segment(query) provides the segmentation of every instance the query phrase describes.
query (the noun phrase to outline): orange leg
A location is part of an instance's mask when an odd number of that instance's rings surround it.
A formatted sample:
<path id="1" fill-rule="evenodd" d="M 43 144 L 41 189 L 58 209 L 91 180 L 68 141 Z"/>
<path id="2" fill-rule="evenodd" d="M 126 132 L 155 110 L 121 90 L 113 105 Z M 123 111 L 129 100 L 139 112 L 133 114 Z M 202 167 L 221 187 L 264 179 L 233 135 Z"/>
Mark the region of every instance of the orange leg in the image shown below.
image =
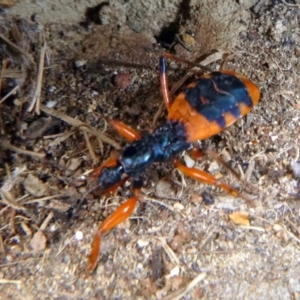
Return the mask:
<path id="1" fill-rule="evenodd" d="M 97 233 L 95 237 L 93 245 L 92 250 L 89 257 L 89 261 L 87 269 L 90 272 L 94 270 L 97 264 L 100 254 L 100 244 L 102 235 L 106 232 L 112 229 L 127 219 L 132 213 L 135 208 L 139 196 L 140 190 L 136 189 L 134 192 L 134 197 L 130 198 L 124 203 L 111 215 L 98 227 Z"/>
<path id="2" fill-rule="evenodd" d="M 113 167 L 117 165 L 118 154 L 115 150 L 115 152 L 113 152 L 111 156 L 100 166 L 94 169 L 93 173 L 93 177 L 97 178 L 98 177 L 100 176 L 101 172 L 104 167 Z"/>
<path id="3" fill-rule="evenodd" d="M 205 153 L 201 152 L 201 150 L 196 148 L 193 148 L 190 150 L 189 151 L 190 154 L 193 159 L 199 159 L 205 156 Z"/>
<path id="4" fill-rule="evenodd" d="M 191 168 L 187 167 L 182 164 L 177 160 L 175 160 L 174 163 L 175 167 L 181 171 L 181 172 L 190 177 L 198 181 L 212 185 L 219 187 L 226 191 L 230 194 L 236 197 L 240 196 L 239 192 L 235 189 L 224 183 L 218 181 L 215 177 L 208 173 L 204 171 L 196 169 L 197 168 Z"/>
<path id="5" fill-rule="evenodd" d="M 127 140 L 131 142 L 137 140 L 141 138 L 140 134 L 129 126 L 119 121 L 115 120 L 110 120 L 109 123 L 117 130 L 119 134 L 126 138 Z"/>

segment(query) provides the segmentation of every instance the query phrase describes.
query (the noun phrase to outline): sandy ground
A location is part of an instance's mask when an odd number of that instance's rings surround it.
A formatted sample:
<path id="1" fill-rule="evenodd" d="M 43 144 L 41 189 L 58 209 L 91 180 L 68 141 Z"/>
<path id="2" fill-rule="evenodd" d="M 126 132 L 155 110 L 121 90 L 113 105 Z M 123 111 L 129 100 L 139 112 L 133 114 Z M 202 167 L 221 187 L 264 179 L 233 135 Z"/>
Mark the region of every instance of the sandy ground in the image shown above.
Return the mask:
<path id="1" fill-rule="evenodd" d="M 113 1 L 107 2 L 85 1 L 4 1 L 0 0 L 0 51 L 1 63 L 0 128 L 1 132 L 0 149 L 0 299 L 268 299 L 300 299 L 300 228 L 300 184 L 299 135 L 300 31 L 299 27 L 300 5 L 298 1 L 229 1 L 225 5 L 213 0 L 199 1 Z M 240 176 L 239 180 L 218 162 L 208 157 L 193 162 L 195 166 L 211 173 L 221 180 L 239 189 L 252 200 L 251 204 L 240 198 L 235 198 L 216 188 L 195 182 L 183 176 L 169 164 L 154 165 L 147 171 L 143 196 L 132 217 L 103 237 L 100 261 L 94 274 L 86 274 L 87 259 L 97 226 L 131 194 L 130 183 L 126 184 L 110 197 L 103 197 L 95 192 L 87 193 L 96 183 L 91 171 L 125 143 L 105 122 L 103 116 L 121 120 L 142 132 L 152 130 L 166 121 L 164 108 L 158 115 L 162 100 L 159 88 L 158 58 L 167 47 L 189 61 L 210 62 L 209 67 L 215 70 L 222 68 L 231 69 L 244 74 L 261 87 L 262 99 L 258 106 L 245 118 L 213 138 L 199 142 L 201 148 L 215 150 Z M 42 104 L 40 114 L 28 110 L 36 92 L 39 56 L 46 41 L 46 50 L 40 100 Z M 168 70 L 171 88 L 187 71 L 187 65 L 169 61 Z M 73 221 L 69 218 L 85 193 L 87 198 Z M 2 100 L 17 85 L 18 91 Z M 181 159 L 189 162 L 193 159 L 186 154 Z M 198 75 L 193 71 L 188 80 L 192 81 Z"/>

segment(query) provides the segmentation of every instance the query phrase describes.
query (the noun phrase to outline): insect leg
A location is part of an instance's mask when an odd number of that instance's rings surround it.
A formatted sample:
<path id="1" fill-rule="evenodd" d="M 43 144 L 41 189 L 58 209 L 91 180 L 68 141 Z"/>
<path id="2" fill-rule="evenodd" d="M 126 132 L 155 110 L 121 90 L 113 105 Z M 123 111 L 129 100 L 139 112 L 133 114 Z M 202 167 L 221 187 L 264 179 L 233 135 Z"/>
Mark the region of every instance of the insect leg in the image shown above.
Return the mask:
<path id="1" fill-rule="evenodd" d="M 110 120 L 109 123 L 117 130 L 120 135 L 126 138 L 126 139 L 131 142 L 140 139 L 140 133 L 130 127 L 131 126 L 126 125 L 120 121 L 116 120 Z"/>
<path id="2" fill-rule="evenodd" d="M 218 181 L 215 177 L 208 173 L 204 171 L 195 168 L 191 168 L 187 167 L 179 162 L 180 161 L 176 160 L 174 162 L 175 167 L 181 171 L 181 172 L 195 180 L 212 185 L 222 188 L 224 190 L 235 197 L 236 197 L 240 196 L 239 192 L 235 189 L 224 183 Z"/>
<path id="3" fill-rule="evenodd" d="M 103 164 L 98 167 L 94 169 L 93 173 L 93 177 L 99 177 L 99 176 L 101 172 L 104 167 L 113 167 L 117 165 L 118 156 L 118 152 L 117 151 L 113 151 L 111 155 Z"/>
<path id="4" fill-rule="evenodd" d="M 100 250 L 101 238 L 103 234 L 112 229 L 127 219 L 132 213 L 135 208 L 137 202 L 139 197 L 140 190 L 136 189 L 134 192 L 134 197 L 130 198 L 125 202 L 111 215 L 99 226 L 95 237 L 91 253 L 90 253 L 88 266 L 87 269 L 90 272 L 94 270 L 97 264 L 100 254 Z"/>

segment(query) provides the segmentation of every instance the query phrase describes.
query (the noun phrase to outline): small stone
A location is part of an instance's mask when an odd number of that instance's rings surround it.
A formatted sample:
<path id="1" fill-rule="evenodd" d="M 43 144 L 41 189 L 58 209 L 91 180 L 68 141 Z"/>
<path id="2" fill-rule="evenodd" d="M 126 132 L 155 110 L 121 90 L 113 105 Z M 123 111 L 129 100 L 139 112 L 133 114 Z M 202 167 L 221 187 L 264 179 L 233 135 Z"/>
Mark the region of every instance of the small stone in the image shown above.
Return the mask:
<path id="1" fill-rule="evenodd" d="M 74 62 L 75 67 L 78 68 L 82 67 L 88 62 L 85 60 L 78 60 Z"/>
<path id="2" fill-rule="evenodd" d="M 297 162 L 293 160 L 292 162 L 291 160 L 290 167 L 292 172 L 295 179 L 296 179 L 300 178 L 300 163 Z"/>
<path id="3" fill-rule="evenodd" d="M 30 242 L 30 245 L 34 253 L 35 252 L 39 252 L 45 250 L 46 246 L 46 242 L 47 240 L 45 236 L 42 231 L 38 230 L 33 236 Z"/>
<path id="4" fill-rule="evenodd" d="M 123 89 L 125 89 L 131 85 L 131 79 L 132 81 L 131 74 L 127 73 L 120 73 L 122 74 L 117 74 L 114 78 L 114 82 L 117 87 Z"/>

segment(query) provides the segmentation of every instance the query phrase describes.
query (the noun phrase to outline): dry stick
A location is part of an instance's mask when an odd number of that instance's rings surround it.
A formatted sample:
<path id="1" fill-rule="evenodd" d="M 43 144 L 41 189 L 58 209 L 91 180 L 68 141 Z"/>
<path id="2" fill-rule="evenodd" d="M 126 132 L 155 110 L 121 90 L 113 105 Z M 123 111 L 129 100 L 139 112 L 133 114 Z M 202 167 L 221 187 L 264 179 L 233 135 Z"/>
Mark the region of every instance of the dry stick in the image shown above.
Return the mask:
<path id="1" fill-rule="evenodd" d="M 27 209 L 24 206 L 16 202 L 16 199 L 15 199 L 7 192 L 2 188 L 0 189 L 0 193 L 2 200 L 2 202 L 6 204 L 7 206 L 11 207 L 16 210 L 21 210 L 25 211 Z"/>
<path id="2" fill-rule="evenodd" d="M 10 96 L 16 91 L 19 89 L 19 85 L 16 85 L 13 89 L 0 100 L 0 104 L 1 104 Z"/>
<path id="3" fill-rule="evenodd" d="M 46 218 L 40 227 L 39 231 L 40 230 L 42 231 L 46 229 L 51 220 L 54 216 L 54 213 L 51 211 Z"/>
<path id="4" fill-rule="evenodd" d="M 101 131 L 90 128 L 87 124 L 81 121 L 68 116 L 62 113 L 51 108 L 49 108 L 41 104 L 41 110 L 46 113 L 67 123 L 71 125 L 79 128 L 82 127 L 88 132 L 99 138 L 106 143 L 111 145 L 117 149 L 121 149 L 121 147 L 119 144 L 109 137 L 101 132 Z"/>
<path id="5" fill-rule="evenodd" d="M 18 46 L 14 43 L 5 37 L 4 35 L 0 34 L 0 38 L 6 43 L 13 48 L 18 51 L 28 59 L 31 63 L 35 64 L 35 62 L 31 55 Z"/>
<path id="6" fill-rule="evenodd" d="M 56 195 L 48 196 L 40 198 L 36 198 L 36 199 L 29 200 L 23 203 L 24 205 L 29 204 L 35 203 L 43 201 L 46 201 L 52 199 L 62 197 L 66 195 L 64 194 L 58 194 Z"/>
<path id="7" fill-rule="evenodd" d="M 14 284 L 18 286 L 20 286 L 22 282 L 21 280 L 16 280 L 4 279 L 0 279 L 0 284 Z"/>
<path id="8" fill-rule="evenodd" d="M 201 281 L 206 277 L 206 273 L 200 273 L 184 288 L 182 288 L 174 292 L 163 298 L 161 299 L 164 300 L 178 300 L 188 293 Z"/>
<path id="9" fill-rule="evenodd" d="M 3 136 L 6 132 L 4 124 L 2 117 L 1 111 L 0 114 L 0 132 Z"/>
<path id="10" fill-rule="evenodd" d="M 2 67 L 0 75 L 0 93 L 1 95 L 2 82 L 3 77 L 4 79 L 4 75 L 6 68 L 7 64 L 7 60 L 5 59 L 4 58 L 2 65 Z"/>
<path id="11" fill-rule="evenodd" d="M 98 159 L 95 154 L 95 153 L 91 144 L 87 133 L 86 130 L 83 130 L 83 132 L 86 142 L 90 155 L 93 161 L 93 164 L 97 164 L 98 163 Z"/>
<path id="12" fill-rule="evenodd" d="M 0 235 L 0 252 L 1 254 L 5 254 L 5 250 L 4 243 L 2 235 Z"/>
<path id="13" fill-rule="evenodd" d="M 39 116 L 40 112 L 40 100 L 42 84 L 43 75 L 45 56 L 46 50 L 47 48 L 47 44 L 45 42 L 43 46 L 41 49 L 40 54 L 40 58 L 39 62 L 38 69 L 37 81 L 35 90 L 33 98 L 31 103 L 27 110 L 29 112 L 31 112 L 35 106 L 35 111 Z"/>
<path id="14" fill-rule="evenodd" d="M 7 64 L 7 60 L 5 59 L 4 58 L 2 65 L 2 67 L 0 75 L 0 93 L 1 95 L 2 83 L 2 79 L 4 78 L 4 74 L 6 69 Z M 6 133 L 5 132 L 5 129 L 4 124 L 2 119 L 2 115 L 0 113 L 0 129 L 2 134 Z M 2 102 L 2 99 L 0 102 L 0 106 Z M 5 99 L 3 101 L 5 101 L 6 97 Z"/>
<path id="15" fill-rule="evenodd" d="M 4 69 L 3 72 L 2 77 L 0 77 L 0 82 L 2 78 L 12 78 L 16 79 L 17 78 L 23 78 L 24 76 L 24 72 L 19 70 L 11 69 Z"/>
<path id="16" fill-rule="evenodd" d="M 38 153 L 31 151 L 20 149 L 16 147 L 5 141 L 1 141 L 0 145 L 0 149 L 1 147 L 5 149 L 11 150 L 17 153 L 31 156 L 37 158 L 41 159 L 45 157 L 45 153 Z"/>

